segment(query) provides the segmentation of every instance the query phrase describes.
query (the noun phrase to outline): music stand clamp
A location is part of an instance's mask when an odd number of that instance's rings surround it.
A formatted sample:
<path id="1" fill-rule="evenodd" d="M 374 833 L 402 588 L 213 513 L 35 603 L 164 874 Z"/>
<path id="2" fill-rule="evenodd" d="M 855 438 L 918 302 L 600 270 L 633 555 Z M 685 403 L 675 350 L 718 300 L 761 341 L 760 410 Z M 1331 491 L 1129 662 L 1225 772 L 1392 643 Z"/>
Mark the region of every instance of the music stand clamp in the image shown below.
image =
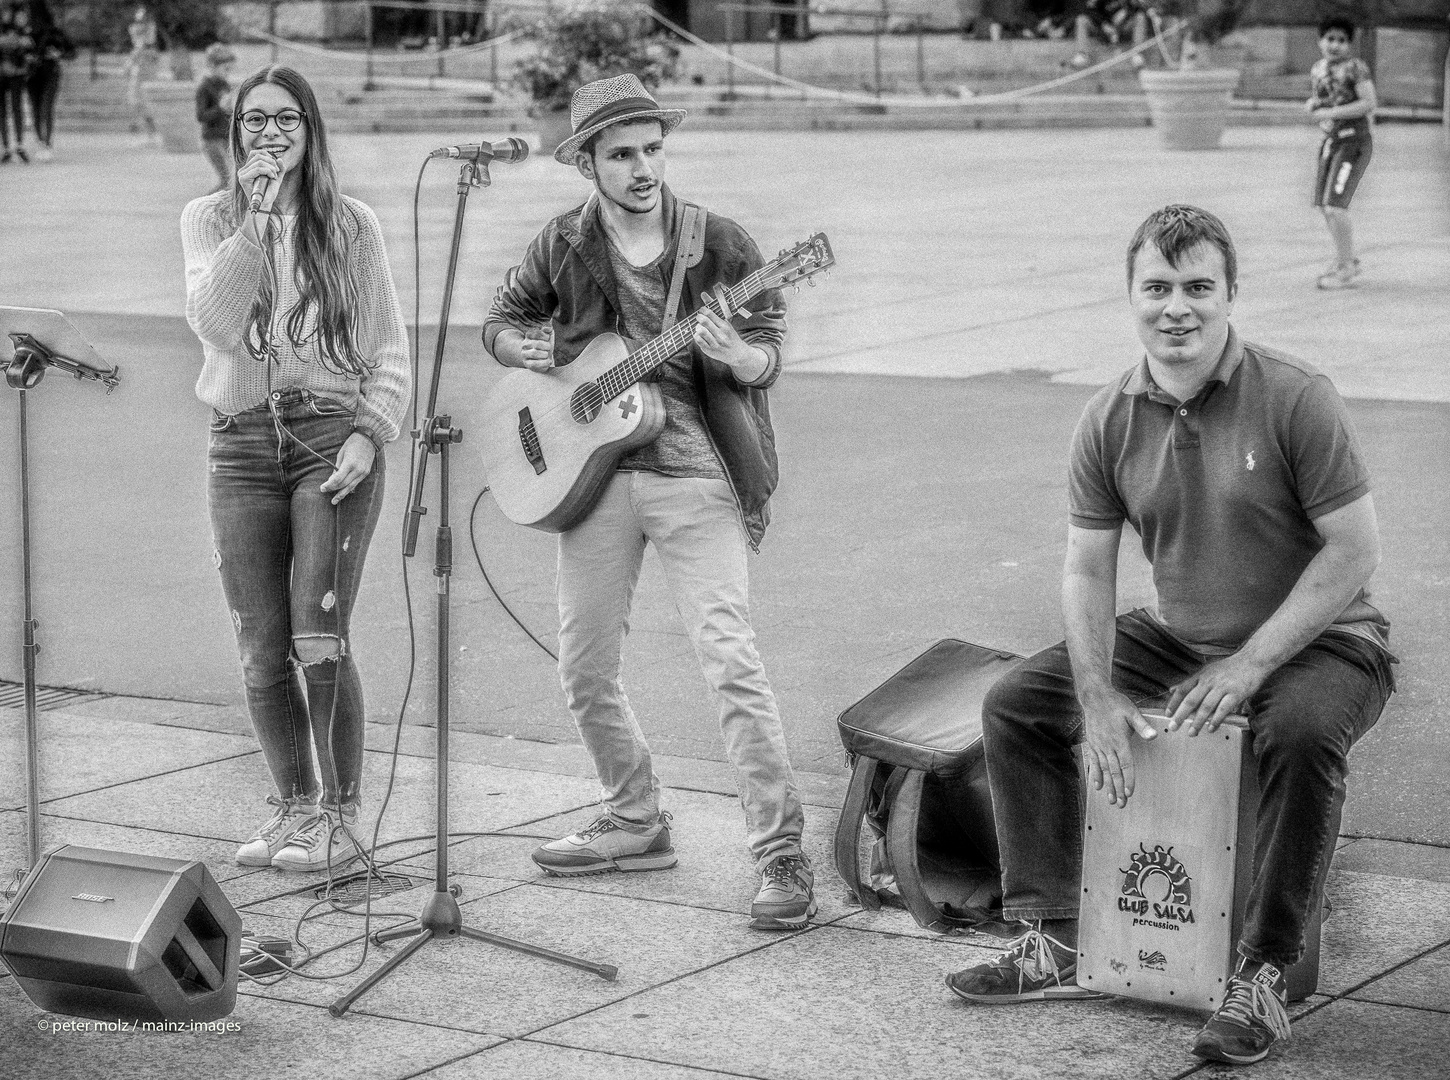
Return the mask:
<path id="1" fill-rule="evenodd" d="M 20 447 L 20 467 L 23 595 L 22 656 L 25 712 L 27 851 L 30 870 L 40 861 L 38 727 L 36 696 L 36 661 L 40 648 L 35 636 L 40 623 L 33 615 L 32 590 L 27 393 L 38 386 L 50 366 L 72 371 L 76 378 L 101 382 L 109 392 L 119 384 L 119 367 L 105 363 L 61 312 L 46 309 L 0 307 L 0 332 L 14 343 L 14 356 L 5 363 L 5 383 L 19 392 L 18 428 Z"/>
<path id="2" fill-rule="evenodd" d="M 431 940 L 461 937 L 498 946 L 592 972 L 611 982 L 618 976 L 616 966 L 593 962 L 464 925 L 454 889 L 448 882 L 448 798 L 449 678 L 451 658 L 449 631 L 452 537 L 449 519 L 450 447 L 461 442 L 464 432 L 451 426 L 451 416 L 435 414 L 451 304 L 467 197 L 472 187 L 489 185 L 487 146 L 462 162 L 457 189 L 457 203 L 425 420 L 420 428 L 411 432 L 414 442 L 414 481 L 407 515 L 403 548 L 406 557 L 414 556 L 419 525 L 427 511 L 422 502 L 429 456 L 437 453 L 440 464 L 434 574 L 439 580 L 437 594 L 435 889 L 414 921 L 373 933 L 371 940 L 378 944 L 401 938 L 410 938 L 403 947 L 353 989 L 328 1006 L 331 1016 L 342 1017 L 356 1000 L 387 976 Z"/>

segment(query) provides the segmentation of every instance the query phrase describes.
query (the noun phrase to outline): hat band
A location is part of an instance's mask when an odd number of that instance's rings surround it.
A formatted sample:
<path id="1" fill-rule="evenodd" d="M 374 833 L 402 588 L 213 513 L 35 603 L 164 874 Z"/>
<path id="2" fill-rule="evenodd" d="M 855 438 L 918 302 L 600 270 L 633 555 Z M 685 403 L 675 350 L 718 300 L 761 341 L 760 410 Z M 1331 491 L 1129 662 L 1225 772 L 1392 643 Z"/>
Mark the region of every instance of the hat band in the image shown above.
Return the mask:
<path id="1" fill-rule="evenodd" d="M 658 102 L 650 98 L 640 97 L 631 97 L 607 104 L 597 110 L 580 123 L 575 126 L 574 131 L 576 135 L 580 132 L 634 114 L 646 111 L 656 112 L 661 111 Z"/>

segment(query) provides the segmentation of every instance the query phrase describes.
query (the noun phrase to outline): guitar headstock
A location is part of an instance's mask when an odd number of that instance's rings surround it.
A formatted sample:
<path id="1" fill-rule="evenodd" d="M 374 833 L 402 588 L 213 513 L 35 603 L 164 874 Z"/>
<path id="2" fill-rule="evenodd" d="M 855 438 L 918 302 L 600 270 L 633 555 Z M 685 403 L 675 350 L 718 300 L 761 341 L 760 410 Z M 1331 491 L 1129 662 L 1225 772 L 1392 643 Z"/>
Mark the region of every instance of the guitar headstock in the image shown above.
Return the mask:
<path id="1" fill-rule="evenodd" d="M 763 288 L 767 289 L 790 285 L 797 285 L 834 266 L 834 257 L 828 240 L 824 233 L 817 233 L 806 240 L 781 252 L 777 258 L 760 272 L 764 279 Z"/>

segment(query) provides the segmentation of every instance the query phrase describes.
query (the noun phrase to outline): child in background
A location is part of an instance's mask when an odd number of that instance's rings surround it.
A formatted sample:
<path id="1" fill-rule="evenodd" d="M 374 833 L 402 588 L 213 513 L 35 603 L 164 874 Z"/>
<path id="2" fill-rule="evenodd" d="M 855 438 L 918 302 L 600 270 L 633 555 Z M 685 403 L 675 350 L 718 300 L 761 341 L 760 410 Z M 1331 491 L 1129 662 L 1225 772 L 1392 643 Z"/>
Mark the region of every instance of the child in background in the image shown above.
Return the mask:
<path id="1" fill-rule="evenodd" d="M 1363 60 L 1348 55 L 1356 28 L 1349 19 L 1331 16 L 1319 26 L 1319 41 L 1322 57 L 1311 69 L 1312 94 L 1306 105 L 1325 133 L 1320 147 L 1314 201 L 1321 209 L 1336 250 L 1335 262 L 1316 280 L 1320 289 L 1347 288 L 1360 273 L 1360 262 L 1355 253 L 1348 205 L 1372 155 L 1371 119 L 1377 100 L 1370 70 Z"/>
<path id="2" fill-rule="evenodd" d="M 213 191 L 221 191 L 231 187 L 233 172 L 232 154 L 229 142 L 229 131 L 233 101 L 232 92 L 227 76 L 236 59 L 234 53 L 224 44 L 214 43 L 204 52 L 208 71 L 197 87 L 195 98 L 197 119 L 201 126 L 201 140 L 204 153 L 216 172 L 218 182 Z"/>

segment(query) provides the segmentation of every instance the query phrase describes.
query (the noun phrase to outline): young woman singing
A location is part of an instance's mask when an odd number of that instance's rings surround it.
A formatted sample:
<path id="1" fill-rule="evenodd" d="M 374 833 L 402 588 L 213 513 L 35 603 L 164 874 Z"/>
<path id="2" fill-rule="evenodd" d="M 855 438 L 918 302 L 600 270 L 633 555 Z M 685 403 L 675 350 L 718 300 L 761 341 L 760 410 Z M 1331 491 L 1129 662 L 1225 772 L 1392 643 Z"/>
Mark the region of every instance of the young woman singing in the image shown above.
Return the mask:
<path id="1" fill-rule="evenodd" d="M 316 97 L 301 74 L 273 65 L 250 75 L 237 89 L 229 137 L 236 173 L 230 189 L 194 200 L 181 215 L 189 323 L 202 342 L 205 359 L 196 390 L 211 408 L 208 497 L 220 578 L 237 637 L 249 713 L 277 788 L 275 811 L 239 849 L 238 863 L 304 871 L 338 867 L 360 854 L 352 828 L 358 817 L 365 707 L 348 624 L 383 495 L 383 445 L 397 437 L 412 392 L 407 337 L 377 218 L 366 205 L 339 193 Z"/>

